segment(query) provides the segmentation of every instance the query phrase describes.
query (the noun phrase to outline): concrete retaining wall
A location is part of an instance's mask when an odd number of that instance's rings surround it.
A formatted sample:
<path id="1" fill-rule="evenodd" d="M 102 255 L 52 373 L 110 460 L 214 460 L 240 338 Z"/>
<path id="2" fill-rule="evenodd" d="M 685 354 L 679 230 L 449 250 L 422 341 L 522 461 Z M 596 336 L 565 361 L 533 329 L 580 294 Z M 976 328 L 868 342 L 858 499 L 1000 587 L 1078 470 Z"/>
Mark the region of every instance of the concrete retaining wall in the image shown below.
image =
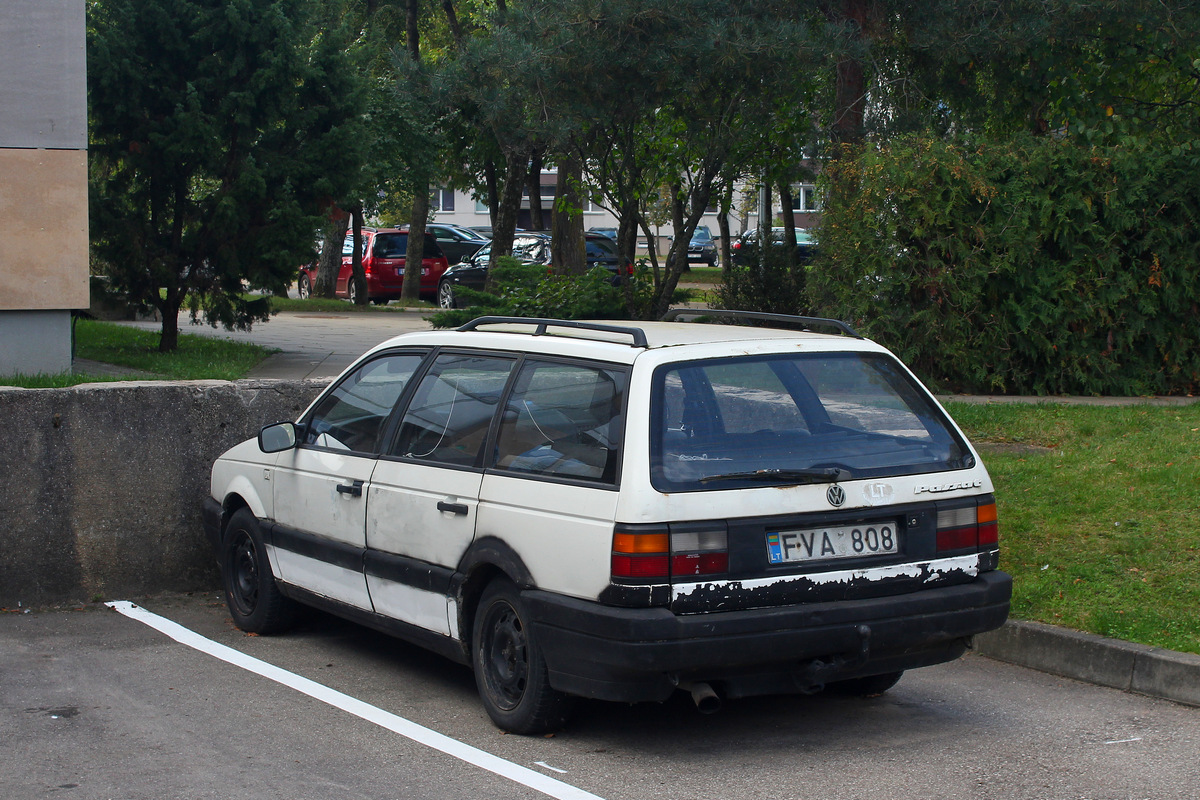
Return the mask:
<path id="1" fill-rule="evenodd" d="M 297 417 L 323 387 L 324 381 L 258 381 L 122 382 L 43 390 L 0 388 L 0 601 L 1 608 L 117 598 L 159 592 L 217 587 L 218 574 L 201 527 L 200 504 L 207 491 L 212 460 L 231 445 L 255 435 L 263 424 Z"/>

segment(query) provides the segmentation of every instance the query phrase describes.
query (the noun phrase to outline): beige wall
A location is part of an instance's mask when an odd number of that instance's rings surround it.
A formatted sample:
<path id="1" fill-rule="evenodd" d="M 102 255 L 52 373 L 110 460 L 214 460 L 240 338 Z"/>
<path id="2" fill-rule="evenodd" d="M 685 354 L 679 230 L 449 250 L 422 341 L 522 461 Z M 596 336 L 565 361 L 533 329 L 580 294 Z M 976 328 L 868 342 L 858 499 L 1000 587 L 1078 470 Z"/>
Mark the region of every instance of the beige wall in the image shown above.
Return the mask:
<path id="1" fill-rule="evenodd" d="M 0 216 L 9 232 L 0 242 L 0 311 L 23 310 L 86 309 L 89 304 L 88 263 L 88 240 L 86 150 L 2 149 L 0 153 Z"/>

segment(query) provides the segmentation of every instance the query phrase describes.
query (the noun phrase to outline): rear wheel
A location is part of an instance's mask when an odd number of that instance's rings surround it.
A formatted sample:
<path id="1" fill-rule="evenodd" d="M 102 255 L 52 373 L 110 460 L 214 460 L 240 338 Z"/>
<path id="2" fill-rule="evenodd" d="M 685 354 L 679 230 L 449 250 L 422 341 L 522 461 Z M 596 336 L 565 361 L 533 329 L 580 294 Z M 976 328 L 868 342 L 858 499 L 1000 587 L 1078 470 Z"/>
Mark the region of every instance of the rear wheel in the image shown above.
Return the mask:
<path id="1" fill-rule="evenodd" d="M 297 293 L 300 299 L 308 300 L 311 296 L 311 283 L 307 273 L 301 272 L 297 282 Z"/>
<path id="2" fill-rule="evenodd" d="M 828 688 L 839 693 L 867 697 L 873 697 L 883 694 L 893 687 L 902 677 L 903 670 L 889 673 L 852 679 L 829 683 Z"/>
<path id="3" fill-rule="evenodd" d="M 494 581 L 485 589 L 476 612 L 473 629 L 473 650 L 472 661 L 478 690 L 486 710 L 495 724 L 502 729 L 519 734 L 532 734 L 558 730 L 567 721 L 575 699 L 550 687 L 547 668 L 515 585 L 503 578 Z"/>
<path id="4" fill-rule="evenodd" d="M 349 301 L 353 304 L 357 304 L 358 300 L 358 294 L 357 283 L 352 275 L 347 282 L 347 292 Z"/>
<path id="5" fill-rule="evenodd" d="M 290 627 L 294 621 L 298 608 L 295 602 L 281 595 L 271 571 L 256 518 L 248 509 L 243 508 L 233 514 L 226 529 L 221 561 L 227 604 L 235 625 L 244 631 L 265 634 L 280 632 Z"/>

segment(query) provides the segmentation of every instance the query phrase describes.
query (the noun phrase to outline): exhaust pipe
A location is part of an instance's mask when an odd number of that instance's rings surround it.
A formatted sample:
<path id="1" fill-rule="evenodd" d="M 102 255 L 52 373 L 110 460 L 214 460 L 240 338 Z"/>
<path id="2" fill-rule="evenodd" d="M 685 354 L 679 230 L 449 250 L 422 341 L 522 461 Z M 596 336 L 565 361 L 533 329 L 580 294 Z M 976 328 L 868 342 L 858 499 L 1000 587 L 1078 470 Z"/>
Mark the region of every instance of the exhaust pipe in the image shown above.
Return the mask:
<path id="1" fill-rule="evenodd" d="M 698 711 L 704 714 L 713 714 L 720 710 L 722 701 L 710 684 L 703 682 L 698 682 L 687 687 L 690 691 L 691 697 Z"/>

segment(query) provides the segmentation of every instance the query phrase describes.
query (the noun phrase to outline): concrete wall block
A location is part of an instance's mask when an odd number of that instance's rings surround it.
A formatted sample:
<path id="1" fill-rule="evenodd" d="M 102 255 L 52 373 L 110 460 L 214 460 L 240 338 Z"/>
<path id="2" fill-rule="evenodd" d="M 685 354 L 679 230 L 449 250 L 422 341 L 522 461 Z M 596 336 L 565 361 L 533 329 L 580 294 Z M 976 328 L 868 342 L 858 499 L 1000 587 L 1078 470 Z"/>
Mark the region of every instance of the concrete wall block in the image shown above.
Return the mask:
<path id="1" fill-rule="evenodd" d="M 204 381 L 200 382 L 123 382 L 44 390 L 0 389 L 0 402 L 7 424 L 6 436 L 0 438 L 0 462 L 11 466 L 0 478 L 0 502 L 6 526 L 0 533 L 0 607 L 54 603 L 213 587 L 218 577 L 200 525 L 200 503 L 207 494 L 211 463 L 225 448 L 254 435 L 264 424 L 296 417 L 326 384 L 322 381 Z"/>

